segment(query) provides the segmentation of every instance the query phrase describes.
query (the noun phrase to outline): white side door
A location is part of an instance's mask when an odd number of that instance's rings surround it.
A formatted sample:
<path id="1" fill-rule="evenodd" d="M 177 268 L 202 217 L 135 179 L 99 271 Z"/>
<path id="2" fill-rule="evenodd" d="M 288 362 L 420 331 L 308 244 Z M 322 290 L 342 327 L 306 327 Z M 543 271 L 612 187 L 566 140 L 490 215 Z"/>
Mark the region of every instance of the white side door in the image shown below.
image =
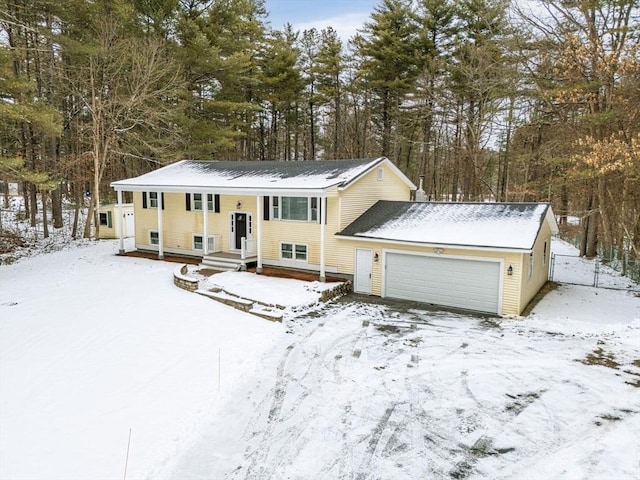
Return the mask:
<path id="1" fill-rule="evenodd" d="M 371 294 L 372 280 L 372 249 L 355 248 L 355 263 L 354 286 L 354 291 L 358 293 Z"/>
<path id="2" fill-rule="evenodd" d="M 124 237 L 131 237 L 135 236 L 134 213 L 132 212 L 128 212 L 124 214 L 125 218 L 125 230 Z"/>

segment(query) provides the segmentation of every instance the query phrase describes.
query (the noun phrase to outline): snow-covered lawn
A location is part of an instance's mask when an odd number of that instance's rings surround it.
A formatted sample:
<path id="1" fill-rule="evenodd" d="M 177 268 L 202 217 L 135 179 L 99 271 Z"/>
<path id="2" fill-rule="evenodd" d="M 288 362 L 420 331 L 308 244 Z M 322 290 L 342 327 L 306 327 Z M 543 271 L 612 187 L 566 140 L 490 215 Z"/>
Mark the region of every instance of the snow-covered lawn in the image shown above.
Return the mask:
<path id="1" fill-rule="evenodd" d="M 419 478 L 640 479 L 640 298 L 630 292 L 564 285 L 548 294 L 525 319 L 486 318 L 412 308 L 400 302 L 371 302 L 351 296 L 274 324 L 172 286 L 174 264 L 115 256 L 116 242 L 101 242 L 36 257 L 0 268 L 0 479 L 31 480 L 118 479 L 124 476 L 128 436 L 132 431 L 126 478 L 143 480 L 250 479 L 414 479 Z M 272 289 L 271 296 L 286 288 L 286 306 L 313 300 L 314 285 L 291 281 Z M 264 295 L 271 289 L 247 274 L 226 274 L 218 280 L 227 287 Z"/>

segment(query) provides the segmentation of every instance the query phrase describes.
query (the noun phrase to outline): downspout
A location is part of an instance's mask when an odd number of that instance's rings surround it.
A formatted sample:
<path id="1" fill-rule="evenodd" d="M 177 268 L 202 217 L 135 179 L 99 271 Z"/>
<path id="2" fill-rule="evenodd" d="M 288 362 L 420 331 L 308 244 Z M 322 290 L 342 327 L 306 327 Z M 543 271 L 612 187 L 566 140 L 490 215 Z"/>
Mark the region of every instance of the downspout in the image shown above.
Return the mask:
<path id="1" fill-rule="evenodd" d="M 207 256 L 209 252 L 208 249 L 208 193 L 201 193 L 202 197 L 203 205 L 203 256 Z"/>
<path id="2" fill-rule="evenodd" d="M 320 273 L 319 278 L 320 282 L 326 282 L 325 265 L 325 222 L 326 196 L 320 196 L 320 207 L 319 211 L 320 229 Z"/>
<path id="3" fill-rule="evenodd" d="M 124 246 L 124 236 L 123 238 L 124 228 L 123 212 L 122 201 L 122 190 L 117 190 L 118 213 L 119 233 L 119 254 L 122 255 L 125 253 Z"/>
<path id="4" fill-rule="evenodd" d="M 158 191 L 157 194 L 157 212 L 158 234 L 158 259 L 164 259 L 163 231 L 162 199 L 162 192 Z"/>
<path id="5" fill-rule="evenodd" d="M 261 197 L 262 196 L 258 195 L 256 197 L 257 227 L 256 238 L 257 262 L 256 273 L 260 274 L 263 272 L 262 257 L 261 239 L 262 233 L 262 223 L 263 217 Z"/>

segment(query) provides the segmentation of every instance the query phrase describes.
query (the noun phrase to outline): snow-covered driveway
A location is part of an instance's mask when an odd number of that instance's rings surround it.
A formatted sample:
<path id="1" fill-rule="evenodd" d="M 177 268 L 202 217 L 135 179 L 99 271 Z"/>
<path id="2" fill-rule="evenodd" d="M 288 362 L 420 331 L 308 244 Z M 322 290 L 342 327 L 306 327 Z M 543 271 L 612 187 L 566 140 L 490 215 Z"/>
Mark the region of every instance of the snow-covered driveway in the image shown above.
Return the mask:
<path id="1" fill-rule="evenodd" d="M 533 321 L 484 319 L 448 313 L 413 310 L 406 311 L 346 299 L 290 322 L 288 339 L 265 358 L 263 372 L 236 394 L 236 400 L 168 470 L 167 479 L 293 479 L 540 478 L 630 479 L 638 477 L 640 411 L 638 381 L 640 348 L 637 342 L 638 325 L 568 333 L 548 326 L 537 327 Z M 595 364 L 598 356 L 612 354 L 620 365 L 615 369 Z"/>

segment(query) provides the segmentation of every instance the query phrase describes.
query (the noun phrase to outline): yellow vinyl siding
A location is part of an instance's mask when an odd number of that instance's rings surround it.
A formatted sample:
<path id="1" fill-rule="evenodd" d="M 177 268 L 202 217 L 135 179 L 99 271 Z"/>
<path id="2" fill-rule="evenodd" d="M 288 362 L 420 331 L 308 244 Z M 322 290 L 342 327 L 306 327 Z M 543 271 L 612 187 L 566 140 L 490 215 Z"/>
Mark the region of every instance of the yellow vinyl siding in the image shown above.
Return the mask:
<path id="1" fill-rule="evenodd" d="M 533 273 L 530 279 L 528 274 L 529 268 L 529 254 L 524 254 L 522 260 L 521 294 L 520 303 L 520 312 L 524 309 L 544 284 L 548 281 L 550 262 L 551 232 L 548 222 L 544 222 L 534 245 L 533 254 Z M 545 240 L 547 244 L 546 262 L 543 266 L 543 253 Z"/>
<path id="2" fill-rule="evenodd" d="M 522 258 L 527 254 L 515 253 L 502 254 L 505 261 L 503 271 L 503 277 L 504 281 L 503 285 L 502 314 L 507 315 L 519 314 L 521 312 L 520 301 L 520 280 L 522 273 Z M 510 265 L 513 267 L 513 273 L 510 277 L 507 272 Z"/>
<path id="3" fill-rule="evenodd" d="M 267 263 L 280 261 L 280 247 L 281 243 L 307 244 L 307 262 L 291 261 L 290 266 L 302 268 L 319 269 L 320 259 L 320 237 L 321 227 L 319 223 L 313 222 L 282 220 L 274 220 L 270 212 L 270 221 L 262 221 L 262 245 L 263 261 Z M 335 272 L 337 265 L 333 259 L 333 253 L 335 242 L 334 235 L 337 230 L 338 217 L 337 212 L 338 196 L 327 197 L 327 223 L 325 227 L 325 265 L 328 271 Z"/>
<path id="4" fill-rule="evenodd" d="M 142 208 L 142 192 L 133 192 L 133 199 L 135 215 L 135 238 L 136 248 L 157 249 L 157 245 L 150 245 L 149 240 L 149 232 L 157 230 L 157 211 L 155 208 L 151 209 L 150 208 L 146 209 Z"/>
<path id="5" fill-rule="evenodd" d="M 341 192 L 339 209 L 340 221 L 338 228 L 340 231 L 352 222 L 379 200 L 385 200 L 410 201 L 410 189 L 408 185 L 403 182 L 387 164 L 384 162 L 374 168 Z M 383 168 L 383 176 L 382 180 L 378 180 L 378 168 Z"/>

